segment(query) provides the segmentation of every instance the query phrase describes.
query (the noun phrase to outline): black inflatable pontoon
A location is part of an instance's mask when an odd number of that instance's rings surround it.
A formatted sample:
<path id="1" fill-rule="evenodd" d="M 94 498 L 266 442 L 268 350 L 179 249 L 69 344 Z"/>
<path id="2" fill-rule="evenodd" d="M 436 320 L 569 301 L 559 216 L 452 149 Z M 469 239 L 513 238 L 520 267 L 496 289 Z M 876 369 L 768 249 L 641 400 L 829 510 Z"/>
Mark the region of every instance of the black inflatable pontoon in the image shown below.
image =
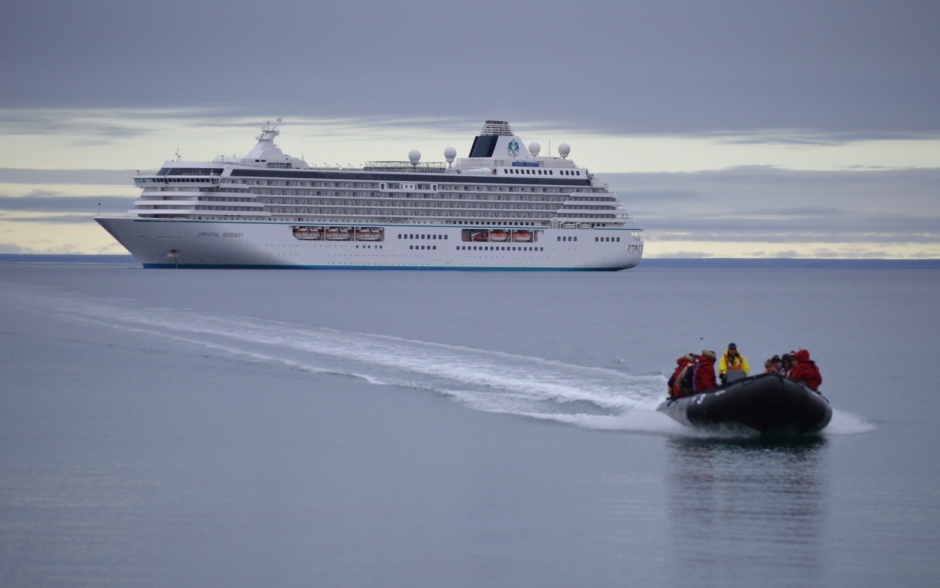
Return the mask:
<path id="1" fill-rule="evenodd" d="M 656 409 L 684 424 L 694 426 L 735 425 L 745 426 L 763 433 L 776 432 L 817 432 L 829 424 L 833 413 L 827 399 L 819 393 L 810 389 L 803 383 L 774 374 L 762 374 L 732 382 L 714 389 L 688 396 L 666 401 Z"/>

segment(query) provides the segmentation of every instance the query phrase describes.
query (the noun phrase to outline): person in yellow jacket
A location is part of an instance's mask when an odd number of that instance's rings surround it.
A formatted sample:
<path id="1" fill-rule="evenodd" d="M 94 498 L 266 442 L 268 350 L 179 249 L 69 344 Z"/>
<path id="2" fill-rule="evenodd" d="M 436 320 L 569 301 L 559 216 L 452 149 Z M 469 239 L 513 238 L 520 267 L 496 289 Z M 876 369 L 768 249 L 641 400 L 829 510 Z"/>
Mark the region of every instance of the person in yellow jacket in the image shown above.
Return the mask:
<path id="1" fill-rule="evenodd" d="M 722 383 L 726 383 L 728 370 L 738 370 L 743 371 L 745 375 L 749 375 L 749 366 L 745 357 L 738 352 L 736 343 L 730 343 L 719 361 L 719 375 Z"/>

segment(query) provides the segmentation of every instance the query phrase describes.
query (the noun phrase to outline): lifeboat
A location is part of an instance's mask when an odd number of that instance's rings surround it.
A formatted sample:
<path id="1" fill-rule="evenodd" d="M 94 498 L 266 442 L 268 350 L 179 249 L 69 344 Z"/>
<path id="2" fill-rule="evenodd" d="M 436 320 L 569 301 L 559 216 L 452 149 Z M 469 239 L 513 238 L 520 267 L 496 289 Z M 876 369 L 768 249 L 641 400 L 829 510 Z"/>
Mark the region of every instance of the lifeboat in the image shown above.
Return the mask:
<path id="1" fill-rule="evenodd" d="M 360 241 L 376 241 L 380 240 L 382 236 L 381 229 L 375 228 L 361 228 L 356 231 L 356 239 Z"/>
<path id="2" fill-rule="evenodd" d="M 810 433 L 820 431 L 829 424 L 832 414 L 830 403 L 822 394 L 809 388 L 803 383 L 775 374 L 763 374 L 737 380 L 713 389 L 687 396 L 667 399 L 656 409 L 687 426 L 704 427 L 727 425 L 743 427 L 762 433 Z"/>
<path id="3" fill-rule="evenodd" d="M 508 238 L 508 234 L 506 231 L 498 230 L 490 231 L 489 238 L 490 241 L 499 242 L 505 242 Z"/>
<path id="4" fill-rule="evenodd" d="M 326 239 L 336 241 L 349 240 L 351 236 L 349 229 L 344 227 L 331 227 L 326 230 Z"/>
<path id="5" fill-rule="evenodd" d="M 472 237 L 472 241 L 477 242 L 484 242 L 488 241 L 488 233 L 485 231 L 481 231 L 473 234 Z"/>
<path id="6" fill-rule="evenodd" d="M 316 240 L 320 239 L 322 235 L 320 229 L 316 227 L 307 227 L 301 226 L 299 227 L 293 227 L 293 233 L 296 238 L 302 240 Z"/>
<path id="7" fill-rule="evenodd" d="M 512 240 L 515 242 L 531 242 L 532 238 L 532 234 L 528 231 L 515 231 L 512 236 Z"/>

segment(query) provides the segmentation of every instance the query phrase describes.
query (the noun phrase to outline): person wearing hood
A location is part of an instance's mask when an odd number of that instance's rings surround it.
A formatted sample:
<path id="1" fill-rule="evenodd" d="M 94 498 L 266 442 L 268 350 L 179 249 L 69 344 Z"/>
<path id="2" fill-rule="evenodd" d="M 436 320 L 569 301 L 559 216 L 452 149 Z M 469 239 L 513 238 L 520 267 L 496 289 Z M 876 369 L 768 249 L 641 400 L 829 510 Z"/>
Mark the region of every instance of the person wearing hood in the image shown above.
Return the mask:
<path id="1" fill-rule="evenodd" d="M 701 355 L 697 359 L 694 376 L 694 391 L 697 393 L 718 387 L 715 376 L 714 364 L 716 357 L 715 352 L 710 350 L 703 350 Z"/>
<path id="2" fill-rule="evenodd" d="M 682 396 L 692 394 L 691 390 L 685 388 L 683 385 L 685 379 L 684 377 L 688 370 L 694 369 L 695 357 L 691 352 L 677 359 L 677 367 L 668 382 L 669 389 L 668 392 L 670 398 L 677 398 Z"/>
<path id="3" fill-rule="evenodd" d="M 719 362 L 719 375 L 722 383 L 726 383 L 727 379 L 727 372 L 730 370 L 736 370 L 743 371 L 745 376 L 749 375 L 749 366 L 745 357 L 738 352 L 736 344 L 731 342 Z"/>
<path id="4" fill-rule="evenodd" d="M 822 378 L 816 363 L 810 359 L 810 354 L 806 349 L 801 349 L 792 354 L 793 367 L 789 371 L 788 377 L 794 380 L 800 381 L 806 384 L 811 390 L 818 391 L 818 386 L 822 383 Z"/>

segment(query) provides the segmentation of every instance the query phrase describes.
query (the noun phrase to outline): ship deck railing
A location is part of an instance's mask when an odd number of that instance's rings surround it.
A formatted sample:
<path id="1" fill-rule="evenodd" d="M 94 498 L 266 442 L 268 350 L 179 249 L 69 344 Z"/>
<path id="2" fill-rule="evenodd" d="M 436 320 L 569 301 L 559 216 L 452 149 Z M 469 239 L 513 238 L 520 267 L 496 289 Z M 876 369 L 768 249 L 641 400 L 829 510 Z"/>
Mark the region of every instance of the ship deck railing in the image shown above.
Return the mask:
<path id="1" fill-rule="evenodd" d="M 440 173 L 444 173 L 447 169 L 447 164 L 434 162 L 411 164 L 410 162 L 396 161 L 373 161 L 371 162 L 366 162 L 362 169 L 365 171 L 390 172 Z"/>

